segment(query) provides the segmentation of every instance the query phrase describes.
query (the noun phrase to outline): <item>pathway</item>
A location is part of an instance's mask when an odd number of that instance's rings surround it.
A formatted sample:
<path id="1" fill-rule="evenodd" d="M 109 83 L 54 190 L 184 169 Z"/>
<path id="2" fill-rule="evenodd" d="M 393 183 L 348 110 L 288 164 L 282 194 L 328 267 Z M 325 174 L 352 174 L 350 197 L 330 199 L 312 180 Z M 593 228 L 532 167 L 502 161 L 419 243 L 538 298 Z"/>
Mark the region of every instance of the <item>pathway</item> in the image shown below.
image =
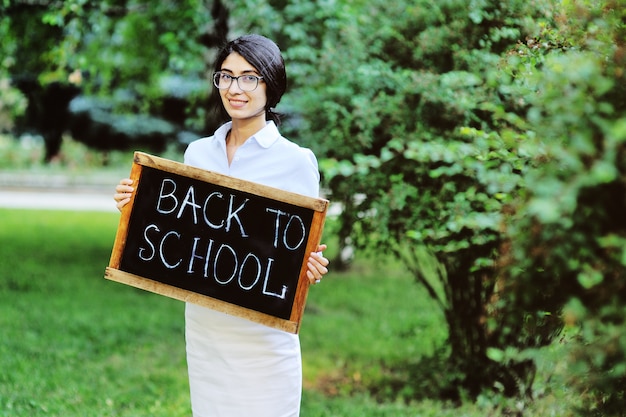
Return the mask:
<path id="1" fill-rule="evenodd" d="M 34 174 L 26 172 L 6 172 L 0 172 L 0 208 L 25 209 L 78 210 L 117 212 L 113 198 L 114 187 L 121 175 L 111 174 L 90 177 L 86 176 L 80 177 L 58 174 Z"/>

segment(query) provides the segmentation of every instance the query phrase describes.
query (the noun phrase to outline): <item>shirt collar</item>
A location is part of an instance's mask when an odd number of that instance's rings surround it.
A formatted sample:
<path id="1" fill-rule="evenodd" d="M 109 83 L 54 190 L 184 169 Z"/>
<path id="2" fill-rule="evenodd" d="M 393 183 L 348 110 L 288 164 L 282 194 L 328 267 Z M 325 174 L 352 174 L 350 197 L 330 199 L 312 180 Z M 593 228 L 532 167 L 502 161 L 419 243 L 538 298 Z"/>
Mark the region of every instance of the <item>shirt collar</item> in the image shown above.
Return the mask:
<path id="1" fill-rule="evenodd" d="M 280 136 L 280 134 L 277 127 L 273 121 L 267 121 L 266 126 L 256 133 L 250 138 L 247 140 L 255 140 L 261 147 L 265 148 L 269 148 Z M 228 122 L 223 125 L 215 132 L 215 136 L 220 142 L 225 144 L 227 134 L 231 130 L 232 126 L 232 122 Z"/>
<path id="2" fill-rule="evenodd" d="M 257 143 L 264 148 L 268 148 L 277 141 L 280 136 L 280 134 L 277 127 L 273 121 L 268 121 L 265 127 L 255 134 L 252 138 L 256 139 Z"/>

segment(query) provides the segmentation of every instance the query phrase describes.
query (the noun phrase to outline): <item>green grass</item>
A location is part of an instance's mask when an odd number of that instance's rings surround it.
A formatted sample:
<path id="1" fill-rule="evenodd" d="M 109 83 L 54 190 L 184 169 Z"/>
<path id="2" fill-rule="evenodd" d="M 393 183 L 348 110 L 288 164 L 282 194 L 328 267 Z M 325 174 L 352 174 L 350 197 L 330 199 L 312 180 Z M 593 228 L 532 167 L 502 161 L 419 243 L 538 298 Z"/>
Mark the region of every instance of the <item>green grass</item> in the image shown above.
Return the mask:
<path id="1" fill-rule="evenodd" d="M 119 217 L 114 213 L 13 210 L 0 210 L 0 417 L 43 416 L 84 417 L 190 416 L 184 345 L 183 303 L 103 279 Z M 503 415 L 492 401 L 484 400 L 455 408 L 434 398 L 405 403 L 399 399 L 403 391 L 391 389 L 391 382 L 403 380 L 389 370 L 428 359 L 445 340 L 445 327 L 441 314 L 423 292 L 398 265 L 360 260 L 350 272 L 331 272 L 322 283 L 311 290 L 301 332 L 305 383 L 302 417 L 378 417 L 431 416 L 478 417 Z M 566 417 L 565 406 L 569 399 L 561 384 L 547 384 L 547 377 L 539 381 L 540 398 L 525 415 Z M 550 377 L 559 363 L 560 351 L 558 345 L 545 353 L 542 364 Z M 385 393 L 383 402 L 374 401 L 376 388 Z M 433 380 L 424 366 L 424 381 Z"/>
<path id="2" fill-rule="evenodd" d="M 25 211 L 1 210 L 0 215 L 0 272 L 0 327 L 3 331 L 0 346 L 0 416 L 70 415 L 85 416 L 188 416 L 181 303 L 107 281 L 102 278 L 114 237 L 118 216 L 114 214 Z"/>

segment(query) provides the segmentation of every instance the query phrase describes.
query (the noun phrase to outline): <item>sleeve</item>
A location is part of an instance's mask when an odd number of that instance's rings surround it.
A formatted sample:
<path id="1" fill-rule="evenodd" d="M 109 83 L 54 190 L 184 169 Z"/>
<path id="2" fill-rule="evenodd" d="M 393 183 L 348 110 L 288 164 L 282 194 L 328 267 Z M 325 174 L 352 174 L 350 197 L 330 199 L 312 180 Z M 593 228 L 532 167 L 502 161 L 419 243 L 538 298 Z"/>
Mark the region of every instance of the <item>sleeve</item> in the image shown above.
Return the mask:
<path id="1" fill-rule="evenodd" d="M 314 153 L 309 149 L 305 148 L 301 148 L 301 151 L 304 155 L 304 163 L 302 165 L 302 172 L 299 177 L 301 181 L 300 187 L 302 188 L 301 194 L 316 198 L 319 197 L 319 189 L 320 177 L 318 163 Z"/>

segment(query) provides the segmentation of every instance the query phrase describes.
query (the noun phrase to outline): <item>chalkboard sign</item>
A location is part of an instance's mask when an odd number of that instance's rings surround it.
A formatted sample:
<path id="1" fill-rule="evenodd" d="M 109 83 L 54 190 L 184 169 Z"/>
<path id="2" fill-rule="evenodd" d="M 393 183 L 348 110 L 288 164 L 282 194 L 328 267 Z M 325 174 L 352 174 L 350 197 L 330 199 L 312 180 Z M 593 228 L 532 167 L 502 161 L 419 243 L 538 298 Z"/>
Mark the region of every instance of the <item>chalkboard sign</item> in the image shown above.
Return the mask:
<path id="1" fill-rule="evenodd" d="M 308 197 L 200 169 L 136 151 L 130 177 L 134 180 L 135 190 L 129 204 L 123 209 L 109 265 L 105 272 L 105 278 L 180 300 L 198 304 L 293 333 L 298 332 L 308 291 L 307 260 L 319 243 L 328 206 L 328 200 Z"/>

